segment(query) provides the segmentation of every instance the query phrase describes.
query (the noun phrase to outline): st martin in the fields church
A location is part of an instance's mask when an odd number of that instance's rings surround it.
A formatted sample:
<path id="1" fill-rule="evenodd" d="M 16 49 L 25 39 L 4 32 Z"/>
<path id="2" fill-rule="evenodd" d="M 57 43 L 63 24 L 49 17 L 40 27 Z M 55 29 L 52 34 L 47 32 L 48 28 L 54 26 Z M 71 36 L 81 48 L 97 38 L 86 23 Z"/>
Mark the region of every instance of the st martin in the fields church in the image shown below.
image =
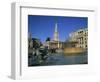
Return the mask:
<path id="1" fill-rule="evenodd" d="M 54 30 L 53 39 L 45 42 L 44 45 L 45 46 L 49 47 L 47 48 L 53 50 L 57 52 L 61 52 L 63 47 L 63 42 L 60 41 L 58 27 L 59 29 L 57 22 L 55 24 Z"/>

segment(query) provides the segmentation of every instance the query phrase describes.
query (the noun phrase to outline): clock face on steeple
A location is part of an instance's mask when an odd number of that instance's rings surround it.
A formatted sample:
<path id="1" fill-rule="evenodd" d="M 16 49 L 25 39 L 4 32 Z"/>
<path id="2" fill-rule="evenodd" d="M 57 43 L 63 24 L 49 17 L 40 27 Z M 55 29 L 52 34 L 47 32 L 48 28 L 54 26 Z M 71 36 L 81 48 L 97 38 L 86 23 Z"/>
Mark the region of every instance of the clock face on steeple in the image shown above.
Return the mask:
<path id="1" fill-rule="evenodd" d="M 87 64 L 88 62 L 88 44 L 87 46 L 88 38 L 88 18 L 86 17 L 79 17 L 61 16 L 57 16 L 33 15 L 28 15 L 28 31 L 29 35 L 28 40 L 28 66 L 37 66 L 60 65 L 64 65 L 81 64 Z M 57 19 L 56 21 L 55 23 L 55 19 Z"/>

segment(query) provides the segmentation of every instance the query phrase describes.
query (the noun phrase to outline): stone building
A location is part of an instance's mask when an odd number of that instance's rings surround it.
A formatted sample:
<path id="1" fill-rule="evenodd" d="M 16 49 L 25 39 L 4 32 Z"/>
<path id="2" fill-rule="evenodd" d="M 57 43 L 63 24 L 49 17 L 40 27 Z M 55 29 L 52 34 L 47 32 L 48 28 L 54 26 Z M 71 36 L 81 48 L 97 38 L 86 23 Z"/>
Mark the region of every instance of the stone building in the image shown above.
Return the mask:
<path id="1" fill-rule="evenodd" d="M 86 49 L 88 48 L 88 29 L 86 28 L 82 29 L 80 29 L 75 32 L 70 33 L 69 35 L 70 39 L 69 37 L 69 43 L 70 41 L 77 42 L 75 45 L 75 47 L 78 47 Z"/>

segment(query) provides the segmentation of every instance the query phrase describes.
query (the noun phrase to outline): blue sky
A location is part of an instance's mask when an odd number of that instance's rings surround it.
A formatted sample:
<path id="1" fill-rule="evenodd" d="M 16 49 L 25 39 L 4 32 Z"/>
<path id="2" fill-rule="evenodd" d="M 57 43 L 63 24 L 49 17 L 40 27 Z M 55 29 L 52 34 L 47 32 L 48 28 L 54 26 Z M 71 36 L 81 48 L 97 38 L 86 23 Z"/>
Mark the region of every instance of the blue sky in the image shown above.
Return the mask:
<path id="1" fill-rule="evenodd" d="M 69 33 L 76 31 L 79 29 L 83 28 L 87 28 L 88 26 L 88 18 L 86 17 L 69 17 L 65 16 L 67 17 L 61 16 L 46 16 L 32 15 L 28 15 L 28 32 L 30 32 L 33 38 L 37 38 L 41 40 L 43 42 L 45 42 L 46 38 L 49 37 L 52 39 L 53 39 L 54 31 L 55 27 L 55 23 L 59 24 L 58 25 L 58 27 L 59 37 L 60 41 L 66 41 L 64 40 L 68 39 L 69 35 Z"/>

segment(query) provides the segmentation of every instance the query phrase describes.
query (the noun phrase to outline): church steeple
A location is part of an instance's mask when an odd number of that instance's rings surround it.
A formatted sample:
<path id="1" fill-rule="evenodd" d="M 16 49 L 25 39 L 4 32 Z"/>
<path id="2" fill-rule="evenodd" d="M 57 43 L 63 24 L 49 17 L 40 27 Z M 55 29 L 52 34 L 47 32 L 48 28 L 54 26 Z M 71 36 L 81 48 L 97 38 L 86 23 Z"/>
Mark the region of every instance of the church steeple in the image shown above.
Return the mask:
<path id="1" fill-rule="evenodd" d="M 58 31 L 58 27 L 57 23 L 55 23 L 55 27 L 54 36 L 54 41 L 59 41 L 59 36 Z"/>
<path id="2" fill-rule="evenodd" d="M 58 32 L 57 22 L 55 25 L 55 32 Z"/>

